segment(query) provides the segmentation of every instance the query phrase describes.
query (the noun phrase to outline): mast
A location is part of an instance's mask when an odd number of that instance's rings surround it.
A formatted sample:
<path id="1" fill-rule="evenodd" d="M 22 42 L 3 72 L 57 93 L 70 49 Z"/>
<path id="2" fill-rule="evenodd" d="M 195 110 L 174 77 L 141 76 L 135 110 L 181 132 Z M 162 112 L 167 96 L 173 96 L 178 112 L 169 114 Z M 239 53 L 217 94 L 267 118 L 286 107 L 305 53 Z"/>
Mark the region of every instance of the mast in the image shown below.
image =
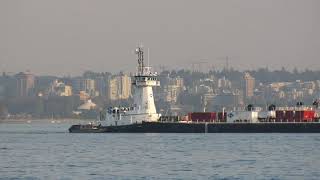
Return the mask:
<path id="1" fill-rule="evenodd" d="M 142 47 L 138 47 L 135 52 L 138 56 L 138 75 L 143 75 L 144 73 L 144 54 L 143 49 Z"/>

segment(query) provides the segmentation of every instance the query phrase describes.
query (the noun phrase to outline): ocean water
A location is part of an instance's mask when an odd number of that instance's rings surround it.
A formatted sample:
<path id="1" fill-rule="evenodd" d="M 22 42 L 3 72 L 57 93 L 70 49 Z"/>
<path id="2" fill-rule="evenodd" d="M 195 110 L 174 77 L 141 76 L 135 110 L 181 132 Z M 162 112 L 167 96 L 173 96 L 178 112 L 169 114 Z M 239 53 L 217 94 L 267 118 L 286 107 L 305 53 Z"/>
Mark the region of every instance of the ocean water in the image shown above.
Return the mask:
<path id="1" fill-rule="evenodd" d="M 320 179 L 320 134 L 69 134 L 67 130 L 70 124 L 33 123 L 27 124 L 12 124 L 0 123 L 0 180 L 9 179 L 37 180 L 42 179 L 64 180 L 75 179 L 90 179 L 94 180 L 107 179 L 220 179 L 226 180 L 240 179 Z"/>

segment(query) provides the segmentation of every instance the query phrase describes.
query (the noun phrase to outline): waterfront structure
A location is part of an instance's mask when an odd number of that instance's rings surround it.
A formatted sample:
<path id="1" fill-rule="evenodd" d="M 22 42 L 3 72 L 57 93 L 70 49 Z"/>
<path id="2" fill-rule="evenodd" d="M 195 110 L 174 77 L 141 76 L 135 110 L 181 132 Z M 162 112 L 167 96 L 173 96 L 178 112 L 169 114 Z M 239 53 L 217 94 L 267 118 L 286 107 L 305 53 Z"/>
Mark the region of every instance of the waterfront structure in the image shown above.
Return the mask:
<path id="1" fill-rule="evenodd" d="M 32 95 L 35 85 L 35 79 L 34 75 L 29 72 L 21 72 L 16 75 L 16 80 L 17 96 L 23 97 Z"/>

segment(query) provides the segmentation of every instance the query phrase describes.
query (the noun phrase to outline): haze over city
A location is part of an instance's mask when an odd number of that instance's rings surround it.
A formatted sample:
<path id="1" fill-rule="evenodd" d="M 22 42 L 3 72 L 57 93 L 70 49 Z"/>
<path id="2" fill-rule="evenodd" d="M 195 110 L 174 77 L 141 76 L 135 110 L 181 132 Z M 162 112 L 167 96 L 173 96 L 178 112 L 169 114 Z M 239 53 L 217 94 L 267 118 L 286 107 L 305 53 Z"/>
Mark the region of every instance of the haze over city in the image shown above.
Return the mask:
<path id="1" fill-rule="evenodd" d="M 11 179 L 21 180 L 50 179 L 133 179 L 319 179 L 320 125 L 320 0 L 0 0 L 0 180 Z"/>
<path id="2" fill-rule="evenodd" d="M 205 61 L 218 68 L 224 66 L 224 57 L 229 56 L 230 66 L 240 69 L 251 69 L 261 67 L 268 67 L 272 69 L 279 69 L 283 66 L 292 70 L 295 66 L 299 69 L 319 69 L 320 45 L 320 0 L 279 0 L 259 1 L 253 0 L 188 1 L 181 0 L 171 1 L 167 0 L 157 1 L 140 0 L 132 1 L 87 1 L 83 0 L 55 1 L 43 1 L 39 0 L 19 1 L 1 0 L 0 5 L 0 71 L 16 72 L 29 70 L 37 75 L 78 75 L 87 70 L 102 72 L 134 71 L 136 60 L 133 50 L 140 43 L 150 50 L 150 62 L 155 66 L 164 65 L 172 69 L 177 68 L 190 68 L 192 62 Z"/>

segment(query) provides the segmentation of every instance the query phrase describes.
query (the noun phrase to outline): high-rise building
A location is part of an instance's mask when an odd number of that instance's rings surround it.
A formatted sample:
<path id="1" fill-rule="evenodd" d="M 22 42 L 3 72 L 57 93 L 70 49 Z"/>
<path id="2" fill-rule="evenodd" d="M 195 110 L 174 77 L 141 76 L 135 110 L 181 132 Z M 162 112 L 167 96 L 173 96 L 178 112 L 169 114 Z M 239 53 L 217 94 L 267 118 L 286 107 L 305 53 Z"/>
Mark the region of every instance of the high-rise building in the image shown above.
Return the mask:
<path id="1" fill-rule="evenodd" d="M 102 76 L 99 76 L 95 78 L 95 85 L 96 87 L 95 86 L 96 91 L 100 94 L 98 95 L 101 96 L 106 97 L 107 95 L 107 78 L 106 78 Z"/>
<path id="2" fill-rule="evenodd" d="M 108 98 L 111 100 L 117 100 L 118 98 L 118 83 L 116 78 L 112 78 L 109 80 L 108 87 Z"/>
<path id="3" fill-rule="evenodd" d="M 120 94 L 121 98 L 126 99 L 130 98 L 131 96 L 131 78 L 127 75 L 121 75 L 120 78 L 120 85 L 121 89 Z"/>
<path id="4" fill-rule="evenodd" d="M 182 89 L 184 86 L 184 82 L 183 78 L 177 77 L 176 78 L 172 78 L 170 81 L 171 86 L 172 85 L 176 85 L 177 87 Z"/>
<path id="5" fill-rule="evenodd" d="M 108 87 L 108 96 L 110 100 L 116 100 L 127 99 L 131 97 L 131 79 L 129 76 L 122 73 L 120 73 L 120 74 L 113 77 L 109 80 Z"/>
<path id="6" fill-rule="evenodd" d="M 254 96 L 255 82 L 255 78 L 251 76 L 247 71 L 244 75 L 243 80 L 243 88 L 245 97 L 249 98 Z"/>
<path id="7" fill-rule="evenodd" d="M 90 79 L 86 78 L 85 79 L 81 79 L 80 82 L 80 90 L 83 91 L 84 91 L 91 96 L 97 96 L 97 93 L 95 89 L 96 86 L 94 85 L 96 84 L 94 79 Z"/>
<path id="8" fill-rule="evenodd" d="M 82 89 L 81 88 L 81 84 L 82 78 L 80 77 L 76 77 L 72 79 L 72 83 L 73 93 L 75 94 L 79 94 Z"/>
<path id="9" fill-rule="evenodd" d="M 161 100 L 162 98 L 165 102 L 169 102 L 176 103 L 178 99 L 178 98 L 184 87 L 184 83 L 183 78 L 178 77 L 174 78 L 166 77 L 166 79 L 163 79 L 164 81 L 162 89 L 162 95 Z"/>
<path id="10" fill-rule="evenodd" d="M 163 87 L 163 95 L 164 101 L 169 102 L 176 103 L 178 99 L 178 96 L 180 91 L 180 87 L 176 85 L 167 85 Z"/>
<path id="11" fill-rule="evenodd" d="M 34 75 L 29 72 L 24 73 L 22 72 L 21 72 L 16 75 L 16 80 L 17 96 L 22 96 L 20 97 L 28 96 L 32 95 L 34 93 L 33 91 L 35 87 L 35 79 Z"/>

